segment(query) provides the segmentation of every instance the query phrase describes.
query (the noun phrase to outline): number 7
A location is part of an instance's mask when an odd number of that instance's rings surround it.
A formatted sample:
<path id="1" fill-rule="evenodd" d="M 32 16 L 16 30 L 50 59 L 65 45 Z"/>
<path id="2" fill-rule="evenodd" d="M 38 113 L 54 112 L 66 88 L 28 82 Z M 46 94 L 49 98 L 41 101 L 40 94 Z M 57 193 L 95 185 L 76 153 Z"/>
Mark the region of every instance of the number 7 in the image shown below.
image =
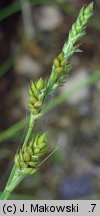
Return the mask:
<path id="1" fill-rule="evenodd" d="M 95 206 L 96 208 L 96 204 L 91 204 L 91 206 L 93 206 L 92 211 L 93 213 Z"/>

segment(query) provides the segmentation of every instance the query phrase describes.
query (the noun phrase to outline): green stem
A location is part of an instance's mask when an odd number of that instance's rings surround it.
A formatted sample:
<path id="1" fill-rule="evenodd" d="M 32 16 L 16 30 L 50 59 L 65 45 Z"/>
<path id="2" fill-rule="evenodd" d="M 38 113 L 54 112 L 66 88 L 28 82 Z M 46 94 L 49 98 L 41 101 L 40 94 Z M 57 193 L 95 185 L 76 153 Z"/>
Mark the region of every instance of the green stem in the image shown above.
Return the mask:
<path id="1" fill-rule="evenodd" d="M 9 184 L 10 186 L 10 183 L 14 175 L 16 168 L 15 163 L 14 165 L 11 172 L 9 177 L 5 188 L 0 197 L 0 200 L 5 200 L 9 198 L 7 197 L 9 197 L 11 192 L 9 191 L 7 191 L 6 186 L 7 188 Z"/>
<path id="2" fill-rule="evenodd" d="M 15 168 L 15 164 L 12 170 L 11 174 L 9 178 L 6 186 L 0 197 L 0 200 L 7 200 L 12 192 L 23 179 L 24 179 L 25 175 L 22 174 L 24 173 L 19 172 L 21 171 L 17 169 L 19 168 Z"/>
<path id="3" fill-rule="evenodd" d="M 0 200 L 7 200 L 10 196 L 11 193 L 10 192 L 5 189 L 7 188 L 5 188 L 0 197 Z"/>
<path id="4" fill-rule="evenodd" d="M 11 193 L 22 180 L 23 180 L 24 176 L 23 174 L 19 175 L 18 172 L 18 170 L 15 164 L 14 164 L 10 175 L 7 182 L 6 186 L 0 197 L 0 200 L 4 200 L 8 199 Z M 28 130 L 26 135 L 25 138 L 23 145 L 27 145 L 29 139 L 34 125 L 35 120 L 33 115 L 30 116 L 30 117 Z M 10 188 L 10 190 L 7 189 Z"/>
<path id="5" fill-rule="evenodd" d="M 28 130 L 24 141 L 23 146 L 26 145 L 27 145 L 28 141 L 30 137 L 31 133 L 32 132 L 35 121 L 34 117 L 31 113 L 29 124 Z"/>
<path id="6" fill-rule="evenodd" d="M 6 185 L 7 187 L 9 185 L 14 175 L 16 169 L 16 165 L 14 164 L 12 168 L 11 172 Z"/>

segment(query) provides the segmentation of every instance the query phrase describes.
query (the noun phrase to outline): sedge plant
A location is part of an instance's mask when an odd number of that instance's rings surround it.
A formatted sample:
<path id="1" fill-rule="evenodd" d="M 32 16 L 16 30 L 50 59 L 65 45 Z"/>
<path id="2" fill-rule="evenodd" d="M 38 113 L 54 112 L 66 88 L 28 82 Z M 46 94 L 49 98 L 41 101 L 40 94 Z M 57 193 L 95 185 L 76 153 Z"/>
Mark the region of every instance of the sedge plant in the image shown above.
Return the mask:
<path id="1" fill-rule="evenodd" d="M 38 170 L 40 166 L 49 156 L 45 157 L 44 158 L 42 162 L 40 162 L 41 157 L 45 155 L 48 151 L 48 135 L 47 131 L 46 133 L 37 134 L 37 136 L 33 136 L 33 128 L 36 121 L 44 115 L 45 106 L 44 108 L 44 106 L 46 102 L 46 98 L 59 87 L 63 85 L 65 81 L 71 70 L 71 67 L 70 60 L 74 53 L 79 51 L 79 45 L 80 47 L 79 41 L 85 34 L 86 33 L 86 29 L 89 18 L 92 16 L 93 12 L 93 2 L 92 2 L 87 6 L 83 6 L 75 23 L 73 24 L 68 36 L 68 40 L 65 42 L 63 47 L 60 53 L 59 54 L 54 60 L 50 76 L 48 79 L 44 79 L 40 78 L 40 79 L 36 81 L 31 83 L 29 89 L 29 108 L 30 116 L 28 129 L 23 143 L 21 148 L 19 149 L 15 155 L 13 167 L 6 185 L 3 192 L 1 193 L 0 200 L 4 200 L 8 199 L 13 191 L 23 179 L 27 176 L 35 174 Z"/>

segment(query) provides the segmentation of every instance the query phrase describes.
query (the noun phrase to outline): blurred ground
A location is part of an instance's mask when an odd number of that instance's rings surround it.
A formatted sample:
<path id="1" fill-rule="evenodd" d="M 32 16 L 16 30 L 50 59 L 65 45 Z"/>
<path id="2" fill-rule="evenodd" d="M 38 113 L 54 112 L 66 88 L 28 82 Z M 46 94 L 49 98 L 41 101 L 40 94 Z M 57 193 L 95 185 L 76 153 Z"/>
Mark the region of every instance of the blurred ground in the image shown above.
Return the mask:
<path id="1" fill-rule="evenodd" d="M 35 80 L 42 76 L 45 77 L 49 77 L 54 57 L 59 53 L 68 35 L 68 33 L 82 5 L 91 1 L 84 1 L 86 0 L 56 1 L 28 1 L 27 10 L 25 8 L 25 0 L 19 0 L 19 8 L 17 12 L 7 16 L 7 10 L 3 11 L 8 7 L 11 11 L 11 5 L 16 3 L 16 1 L 7 1 L 5 0 L 0 2 L 0 10 L 1 14 L 0 33 L 0 115 L 0 134 L 12 125 L 26 117 L 26 125 L 16 132 L 13 137 L 9 136 L 6 140 L 6 134 L 0 145 L 0 190 L 2 190 L 7 180 L 11 167 L 13 158 L 16 151 L 22 143 L 24 138 L 27 126 L 28 110 L 27 103 L 28 99 L 27 90 L 31 80 Z M 51 152 L 59 144 L 61 147 L 41 168 L 39 172 L 34 176 L 29 177 L 23 181 L 16 190 L 13 198 L 24 199 L 100 199 L 100 80 L 97 80 L 95 83 L 80 90 L 63 103 L 45 115 L 45 117 L 37 123 L 35 131 L 49 131 L 49 148 Z M 56 94 L 50 97 L 51 104 L 53 98 L 69 90 L 81 82 L 86 80 L 94 73 L 100 69 L 100 26 L 99 22 L 100 16 L 100 2 L 95 0 L 95 9 L 94 16 L 87 29 L 87 34 L 82 41 L 81 47 L 82 53 L 76 53 L 72 59 L 73 69 L 72 73 L 63 87 L 59 89 Z M 19 198 L 16 194 L 21 196 Z M 5 13 L 5 18 L 3 17 Z"/>

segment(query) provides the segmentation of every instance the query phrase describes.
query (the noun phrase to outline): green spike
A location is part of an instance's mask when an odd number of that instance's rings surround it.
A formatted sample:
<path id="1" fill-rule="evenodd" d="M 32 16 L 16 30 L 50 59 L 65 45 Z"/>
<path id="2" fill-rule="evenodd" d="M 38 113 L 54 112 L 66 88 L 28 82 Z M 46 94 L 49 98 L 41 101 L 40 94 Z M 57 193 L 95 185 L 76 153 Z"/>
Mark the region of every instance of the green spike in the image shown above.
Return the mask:
<path id="1" fill-rule="evenodd" d="M 31 158 L 29 153 L 27 152 L 29 151 L 25 151 L 25 153 L 23 155 L 23 160 L 26 162 L 30 160 Z"/>
<path id="2" fill-rule="evenodd" d="M 59 75 L 63 73 L 63 67 L 59 67 L 55 69 L 55 73 L 59 74 Z"/>
<path id="3" fill-rule="evenodd" d="M 29 153 L 31 156 L 33 152 L 32 151 L 31 145 L 30 144 L 27 148 L 28 153 Z"/>
<path id="4" fill-rule="evenodd" d="M 61 66 L 64 66 L 68 60 L 68 58 L 64 58 L 61 62 Z"/>
<path id="5" fill-rule="evenodd" d="M 39 102 L 38 100 L 35 104 L 34 102 L 34 107 L 36 108 L 40 108 L 41 104 L 40 100 Z"/>
<path id="6" fill-rule="evenodd" d="M 63 52 L 61 52 L 58 56 L 58 58 L 61 62 L 63 60 L 64 56 Z"/>
<path id="7" fill-rule="evenodd" d="M 91 18 L 91 16 L 93 13 L 93 7 L 94 5 L 92 1 L 86 8 L 84 11 L 84 14 L 89 16 L 88 17 L 87 20 L 90 16 Z"/>
<path id="8" fill-rule="evenodd" d="M 32 155 L 32 161 L 34 161 L 38 159 L 40 157 L 37 155 Z"/>
<path id="9" fill-rule="evenodd" d="M 42 78 L 41 78 L 37 81 L 36 86 L 36 87 L 40 92 L 43 88 L 43 85 L 44 83 Z"/>
<path id="10" fill-rule="evenodd" d="M 27 163 L 26 163 L 22 161 L 20 163 L 21 168 L 22 166 L 23 168 L 23 169 L 28 167 Z"/>
<path id="11" fill-rule="evenodd" d="M 38 144 L 39 149 L 42 150 L 44 148 L 45 148 L 46 145 L 45 142 L 42 142 Z"/>
<path id="12" fill-rule="evenodd" d="M 32 167 L 37 167 L 35 166 L 39 163 L 38 162 L 34 162 L 30 161 L 29 163 L 28 161 L 28 165 Z"/>
<path id="13" fill-rule="evenodd" d="M 56 59 L 54 59 L 54 64 L 55 68 L 59 67 L 60 65 L 59 61 L 56 57 Z"/>
<path id="14" fill-rule="evenodd" d="M 34 104 L 35 102 L 36 104 L 37 100 L 34 96 L 30 96 L 29 99 L 30 103 Z"/>
<path id="15" fill-rule="evenodd" d="M 48 134 L 46 133 L 43 134 L 38 137 L 38 144 L 44 142 L 45 142 L 45 141 L 47 138 Z"/>
<path id="16" fill-rule="evenodd" d="M 40 93 L 38 89 L 36 87 L 34 83 L 32 83 L 31 88 L 33 93 L 36 98 L 38 98 L 38 97 Z"/>
<path id="17" fill-rule="evenodd" d="M 35 148 L 34 150 L 34 154 L 36 154 L 40 152 L 40 149 L 39 148 Z"/>

